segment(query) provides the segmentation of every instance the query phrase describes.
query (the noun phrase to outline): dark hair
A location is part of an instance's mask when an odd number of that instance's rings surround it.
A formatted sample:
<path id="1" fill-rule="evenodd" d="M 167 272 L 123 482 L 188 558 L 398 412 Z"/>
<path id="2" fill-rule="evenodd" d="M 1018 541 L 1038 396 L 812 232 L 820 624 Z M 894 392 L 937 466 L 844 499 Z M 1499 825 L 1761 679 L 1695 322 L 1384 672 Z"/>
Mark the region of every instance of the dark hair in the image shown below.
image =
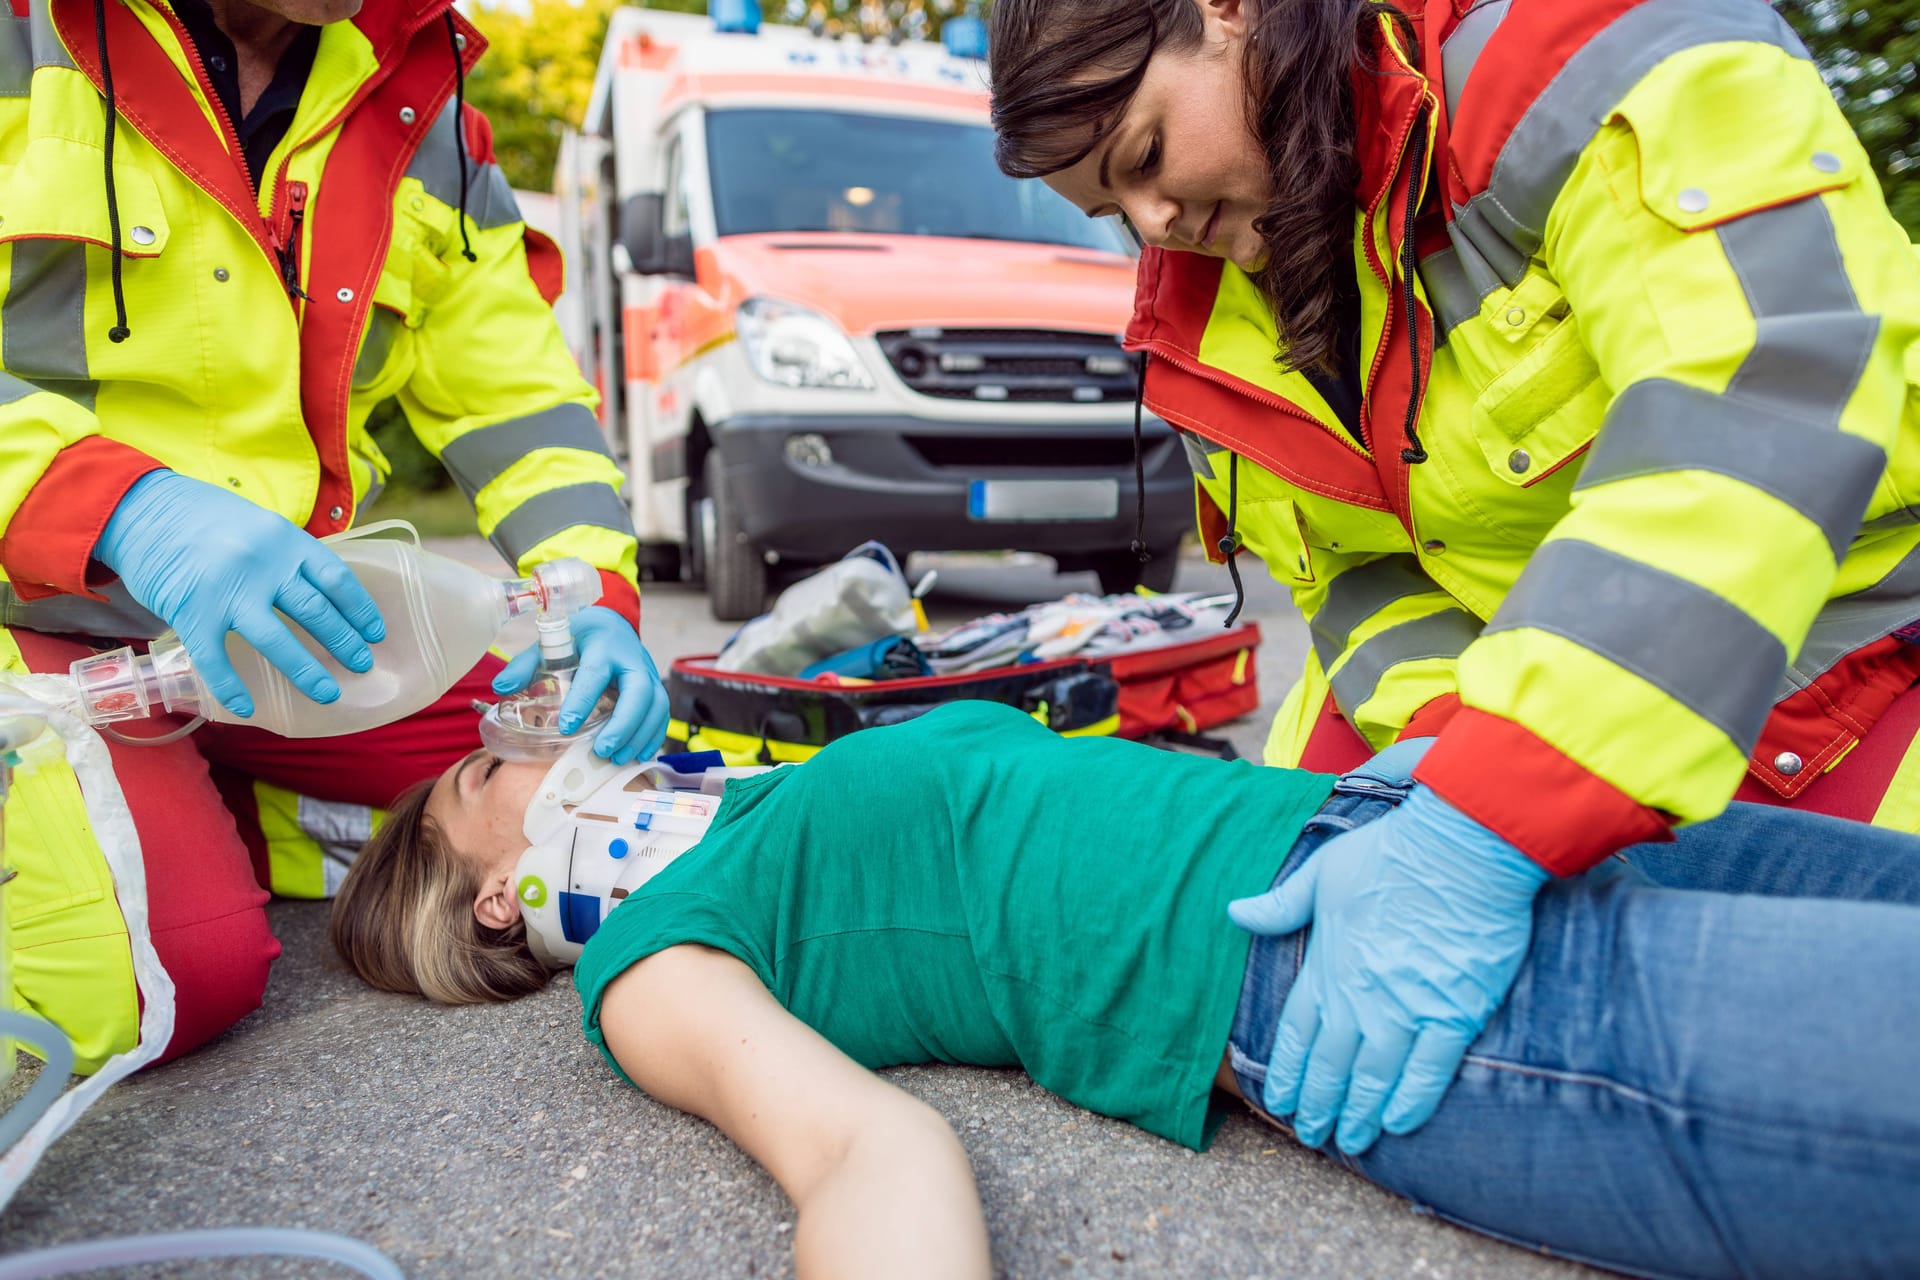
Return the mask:
<path id="1" fill-rule="evenodd" d="M 422 995 L 441 1004 L 464 1004 L 508 1001 L 543 988 L 551 975 L 527 946 L 525 920 L 516 920 L 504 930 L 485 926 L 474 916 L 473 903 L 482 883 L 476 868 L 452 849 L 425 811 L 432 784 L 428 781 L 405 792 L 354 861 L 334 900 L 328 932 L 333 945 L 351 969 L 371 986 L 388 991 Z"/>
<path id="2" fill-rule="evenodd" d="M 1282 343 L 1276 360 L 1292 369 L 1331 370 L 1338 348 L 1337 292 L 1353 265 L 1353 216 L 1358 172 L 1350 75 L 1363 57 L 1365 25 L 1374 14 L 1398 12 L 1383 0 L 1246 0 L 1255 9 L 1246 56 L 1247 123 L 1265 151 L 1272 189 L 1271 203 L 1253 223 L 1269 253 L 1252 279 L 1272 308 Z M 1184 52 L 1200 43 L 1204 28 L 1197 0 L 997 0 L 992 12 L 989 54 L 997 162 L 1010 177 L 1043 177 L 1079 163 L 1117 125 L 1156 51 Z"/>

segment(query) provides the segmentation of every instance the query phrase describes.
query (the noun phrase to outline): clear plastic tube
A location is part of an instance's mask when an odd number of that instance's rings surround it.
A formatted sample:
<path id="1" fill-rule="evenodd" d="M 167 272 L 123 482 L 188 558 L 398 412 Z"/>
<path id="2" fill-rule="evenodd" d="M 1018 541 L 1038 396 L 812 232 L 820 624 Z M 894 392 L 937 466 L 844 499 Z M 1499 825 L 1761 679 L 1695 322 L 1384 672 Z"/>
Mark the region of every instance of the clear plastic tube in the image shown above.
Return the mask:
<path id="1" fill-rule="evenodd" d="M 0 1258 L 0 1280 L 37 1280 L 106 1268 L 198 1258 L 270 1255 L 308 1258 L 336 1263 L 375 1280 L 405 1280 L 405 1275 L 391 1259 L 363 1242 L 330 1233 L 305 1230 L 249 1227 L 150 1234 L 71 1244 Z"/>

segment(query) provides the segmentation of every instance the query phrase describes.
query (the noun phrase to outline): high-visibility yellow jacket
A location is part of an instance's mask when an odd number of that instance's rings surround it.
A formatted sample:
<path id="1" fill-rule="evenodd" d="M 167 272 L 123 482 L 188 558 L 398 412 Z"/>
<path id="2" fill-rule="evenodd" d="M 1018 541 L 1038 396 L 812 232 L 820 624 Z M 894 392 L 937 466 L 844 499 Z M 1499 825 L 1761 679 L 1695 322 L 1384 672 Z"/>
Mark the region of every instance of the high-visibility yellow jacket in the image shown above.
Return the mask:
<path id="1" fill-rule="evenodd" d="M 1409 0 L 1410 38 L 1382 19 L 1376 42 L 1383 73 L 1354 76 L 1360 183 L 1354 252 L 1362 296 L 1363 447 L 1306 378 L 1278 367 L 1273 320 L 1241 271 L 1211 258 L 1149 250 L 1129 344 L 1148 353 L 1147 404 L 1188 433 L 1209 545 L 1233 514 L 1241 540 L 1287 584 L 1310 622 L 1314 654 L 1268 745 L 1271 763 L 1295 761 L 1326 694 L 1376 748 L 1400 734 L 1440 732 L 1417 777 L 1555 872 L 1575 872 L 1621 846 L 1718 813 L 1748 773 L 1789 798 L 1837 763 L 1920 671 L 1916 645 L 1896 635 L 1920 616 L 1920 267 L 1845 119 L 1790 29 L 1760 0 Z"/>
<path id="2" fill-rule="evenodd" d="M 15 0 L 0 9 L 0 573 L 0 622 L 37 628 L 136 636 L 155 627 L 118 587 L 88 581 L 88 554 L 114 506 L 138 476 L 159 465 L 232 490 L 321 536 L 347 528 L 389 468 L 365 428 L 374 408 L 393 399 L 474 503 L 480 529 L 519 571 L 556 556 L 578 555 L 603 570 L 607 603 L 638 619 L 634 537 L 616 466 L 593 416 L 594 397 L 567 353 L 550 308 L 561 270 L 553 245 L 524 226 L 478 111 L 456 112 L 455 85 L 485 44 L 445 0 L 369 0 L 356 19 L 324 27 L 297 115 L 254 189 L 236 138 L 191 41 L 165 0 L 111 0 L 103 41 L 89 0 Z M 102 53 L 112 76 L 111 198 Z"/>

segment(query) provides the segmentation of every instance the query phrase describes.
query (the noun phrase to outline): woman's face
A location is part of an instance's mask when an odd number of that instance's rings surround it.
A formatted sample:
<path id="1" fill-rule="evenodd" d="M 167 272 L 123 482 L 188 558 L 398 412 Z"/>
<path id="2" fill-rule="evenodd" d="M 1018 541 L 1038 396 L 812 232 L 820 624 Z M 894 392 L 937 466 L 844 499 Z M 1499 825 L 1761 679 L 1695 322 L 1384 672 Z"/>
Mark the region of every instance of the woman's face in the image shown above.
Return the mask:
<path id="1" fill-rule="evenodd" d="M 528 846 L 522 829 L 526 810 L 551 764 L 504 761 L 483 750 L 474 752 L 444 772 L 432 788 L 425 811 L 455 853 L 475 866 L 489 882 L 502 874 L 510 877 L 518 860 Z"/>
<path id="2" fill-rule="evenodd" d="M 1146 244 L 1228 259 L 1245 270 L 1255 270 L 1265 259 L 1265 247 L 1252 222 L 1267 209 L 1270 192 L 1266 156 L 1247 123 L 1242 67 L 1247 21 L 1239 0 L 1193 0 L 1203 11 L 1205 30 L 1201 43 L 1183 52 L 1157 51 L 1149 62 L 1141 84 L 1113 129 L 1077 164 L 1042 180 L 1093 217 L 1123 213 Z"/>

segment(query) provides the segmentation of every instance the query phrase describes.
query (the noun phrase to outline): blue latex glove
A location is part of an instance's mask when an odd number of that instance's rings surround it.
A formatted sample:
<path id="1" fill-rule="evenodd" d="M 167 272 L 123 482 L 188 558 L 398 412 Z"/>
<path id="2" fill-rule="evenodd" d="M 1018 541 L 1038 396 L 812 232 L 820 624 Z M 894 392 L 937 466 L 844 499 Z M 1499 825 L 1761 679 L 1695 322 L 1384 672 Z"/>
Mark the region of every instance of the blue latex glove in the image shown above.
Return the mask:
<path id="1" fill-rule="evenodd" d="M 286 519 L 220 487 L 160 469 L 143 476 L 123 496 L 93 548 L 92 557 L 117 573 L 133 598 L 176 630 L 204 683 L 228 710 L 243 717 L 253 714 L 252 697 L 228 660 L 225 647 L 228 631 L 237 632 L 305 695 L 322 704 L 339 699 L 340 686 L 274 610 L 298 623 L 346 668 L 361 673 L 373 666 L 369 644 L 383 641 L 386 632 L 377 606 L 345 563 L 321 542 Z"/>
<path id="2" fill-rule="evenodd" d="M 570 619 L 580 660 L 562 707 L 559 725 L 562 734 L 575 732 L 611 682 L 618 684 L 615 711 L 594 738 L 595 754 L 623 765 L 655 754 L 664 741 L 669 715 L 667 695 L 654 663 L 631 624 L 616 611 L 597 606 L 584 609 Z M 501 695 L 511 694 L 527 686 L 540 671 L 540 652 L 537 644 L 518 654 L 493 680 L 493 690 Z"/>
<path id="3" fill-rule="evenodd" d="M 1367 777 L 1394 784 L 1403 785 L 1410 783 L 1412 773 L 1436 739 L 1430 736 L 1402 740 L 1394 743 L 1377 753 L 1364 765 L 1352 772 L 1356 775 Z"/>
<path id="4" fill-rule="evenodd" d="M 1265 1084 L 1264 1106 L 1272 1115 L 1292 1115 L 1296 1135 L 1308 1146 L 1320 1146 L 1338 1121 L 1338 1146 L 1350 1155 L 1366 1150 L 1382 1132 L 1409 1134 L 1433 1116 L 1468 1048 L 1503 1000 L 1524 958 L 1531 935 L 1533 899 L 1550 873 L 1427 788 L 1419 785 L 1389 814 L 1329 841 L 1277 889 L 1229 904 L 1233 922 L 1259 935 L 1284 935 L 1314 925 L 1303 963 L 1282 1011 Z"/>

